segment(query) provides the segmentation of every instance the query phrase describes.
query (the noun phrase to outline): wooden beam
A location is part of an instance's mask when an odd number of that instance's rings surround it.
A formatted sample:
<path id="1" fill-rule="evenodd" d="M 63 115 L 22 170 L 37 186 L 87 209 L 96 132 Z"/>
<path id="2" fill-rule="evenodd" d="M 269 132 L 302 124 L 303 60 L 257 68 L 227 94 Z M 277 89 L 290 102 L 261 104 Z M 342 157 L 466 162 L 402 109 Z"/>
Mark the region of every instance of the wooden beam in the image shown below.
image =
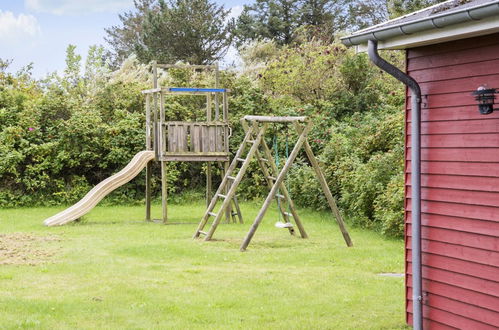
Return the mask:
<path id="1" fill-rule="evenodd" d="M 325 195 L 329 205 L 333 213 L 341 231 L 344 239 L 347 246 L 352 247 L 353 243 L 347 230 L 344 221 L 338 208 L 335 200 L 330 190 L 326 180 L 313 153 L 312 149 L 307 141 L 304 142 L 304 148 L 308 158 L 311 163 L 316 175 L 319 182 Z M 304 129 L 297 123 L 294 124 L 298 132 L 302 131 Z"/>
<path id="2" fill-rule="evenodd" d="M 276 122 L 274 123 L 282 122 L 286 122 L 286 123 L 299 121 L 303 122 L 306 121 L 307 116 L 306 118 L 305 116 L 295 117 L 283 116 L 285 117 L 273 116 L 259 116 L 247 115 L 243 117 L 243 119 L 248 121 L 269 122 Z"/>

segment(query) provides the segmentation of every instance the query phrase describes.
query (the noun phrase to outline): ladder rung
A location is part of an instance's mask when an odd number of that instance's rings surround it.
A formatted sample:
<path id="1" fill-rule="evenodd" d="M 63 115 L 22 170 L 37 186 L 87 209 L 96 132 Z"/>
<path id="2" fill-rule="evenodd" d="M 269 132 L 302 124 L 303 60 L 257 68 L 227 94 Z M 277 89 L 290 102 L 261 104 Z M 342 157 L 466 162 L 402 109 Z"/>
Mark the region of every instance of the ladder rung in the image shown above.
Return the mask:
<path id="1" fill-rule="evenodd" d="M 225 198 L 228 196 L 221 194 L 217 194 L 218 197 L 226 199 Z"/>
<path id="2" fill-rule="evenodd" d="M 284 216 L 285 215 L 289 217 L 293 217 L 293 214 L 288 212 L 284 212 Z"/>
<path id="3" fill-rule="evenodd" d="M 261 161 L 265 162 L 269 162 L 269 160 L 264 158 L 261 158 Z"/>
<path id="4" fill-rule="evenodd" d="M 254 140 L 246 140 L 246 143 L 250 143 L 251 144 L 257 142 Z"/>
<path id="5" fill-rule="evenodd" d="M 212 212 L 208 212 L 209 215 L 215 217 L 217 216 L 217 214 Z"/>
<path id="6" fill-rule="evenodd" d="M 271 176 L 267 176 L 268 179 L 276 181 L 275 180 L 277 179 L 275 177 Z"/>
<path id="7" fill-rule="evenodd" d="M 237 158 L 237 161 L 244 162 L 247 160 L 244 158 Z"/>
<path id="8" fill-rule="evenodd" d="M 207 233 L 203 231 L 199 231 L 198 230 L 199 234 L 201 234 L 206 236 L 207 234 Z"/>
<path id="9" fill-rule="evenodd" d="M 232 176 L 227 176 L 227 179 L 234 180 L 237 178 Z"/>
<path id="10" fill-rule="evenodd" d="M 282 199 L 286 198 L 284 196 L 280 194 L 276 194 L 276 197 Z"/>

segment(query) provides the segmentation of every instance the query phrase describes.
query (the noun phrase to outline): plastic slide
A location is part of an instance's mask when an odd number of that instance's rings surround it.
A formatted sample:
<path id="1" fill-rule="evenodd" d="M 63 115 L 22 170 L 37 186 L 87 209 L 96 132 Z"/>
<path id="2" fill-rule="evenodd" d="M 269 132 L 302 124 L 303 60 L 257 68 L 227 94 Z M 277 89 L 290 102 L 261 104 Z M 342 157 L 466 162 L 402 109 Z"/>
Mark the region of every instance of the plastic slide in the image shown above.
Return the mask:
<path id="1" fill-rule="evenodd" d="M 49 226 L 63 225 L 67 223 L 75 220 L 87 213 L 99 203 L 104 197 L 117 188 L 128 182 L 140 173 L 142 169 L 146 166 L 148 162 L 154 159 L 154 151 L 141 151 L 134 156 L 127 166 L 117 173 L 101 182 L 88 192 L 79 202 L 44 221 L 44 225 Z"/>

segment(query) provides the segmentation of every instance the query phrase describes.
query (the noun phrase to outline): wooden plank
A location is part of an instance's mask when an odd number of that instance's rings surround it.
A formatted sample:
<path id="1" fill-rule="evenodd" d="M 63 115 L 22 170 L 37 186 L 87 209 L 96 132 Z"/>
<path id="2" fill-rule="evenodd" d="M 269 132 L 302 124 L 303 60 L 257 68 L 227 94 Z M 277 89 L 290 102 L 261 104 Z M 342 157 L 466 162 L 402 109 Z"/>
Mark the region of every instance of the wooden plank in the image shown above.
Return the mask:
<path id="1" fill-rule="evenodd" d="M 211 121 L 212 119 L 212 102 L 211 93 L 207 94 L 206 95 L 206 100 L 207 104 L 206 109 L 206 117 L 207 121 Z M 215 120 L 218 120 L 218 118 L 219 117 L 215 116 Z"/>
<path id="2" fill-rule="evenodd" d="M 492 326 L 499 327 L 499 312 L 496 307 L 495 309 L 482 308 L 482 307 L 464 302 L 465 296 L 458 300 L 451 299 L 445 295 L 435 294 L 430 292 L 426 304 L 444 310 L 488 324 Z M 409 288 L 408 293 L 412 292 L 411 288 Z M 482 294 L 483 297 L 487 297 L 487 295 Z M 494 299 L 491 296 L 488 300 Z M 425 281 L 427 284 L 429 281 Z M 464 290 L 460 290 L 465 292 Z"/>
<path id="3" fill-rule="evenodd" d="M 486 250 L 495 251 L 499 251 L 499 237 L 495 237 L 490 235 L 482 235 L 473 233 L 469 233 L 455 230 L 452 228 L 441 228 L 422 226 L 421 229 L 421 234 L 424 239 L 452 244 L 456 245 L 476 248 Z M 412 225 L 408 224 L 406 228 L 408 230 L 407 237 L 412 237 L 411 231 Z"/>
<path id="4" fill-rule="evenodd" d="M 499 134 L 499 118 L 490 117 L 488 120 L 477 120 L 455 121 L 450 121 L 430 122 L 432 123 L 425 122 L 421 123 L 421 134 L 425 135 L 432 134 L 479 134 L 490 133 Z M 408 123 L 407 126 L 408 131 L 407 135 L 411 135 L 410 132 L 410 123 Z"/>
<path id="5" fill-rule="evenodd" d="M 247 115 L 243 117 L 243 119 L 248 121 L 269 122 L 285 122 L 289 123 L 290 122 L 294 122 L 298 121 L 302 122 L 306 121 L 306 117 L 304 116 L 297 116 L 293 117 L 289 116 L 259 116 Z"/>
<path id="6" fill-rule="evenodd" d="M 223 140 L 223 126 L 217 125 L 215 127 L 214 125 L 215 133 L 215 151 L 220 152 L 224 151 Z"/>
<path id="7" fill-rule="evenodd" d="M 494 236 L 499 238 L 499 222 L 489 221 L 478 221 L 475 219 L 471 219 L 458 216 L 448 216 L 444 215 L 423 213 L 421 221 L 422 225 L 440 228 L 450 228 L 456 230 L 479 234 Z M 406 211 L 406 224 L 411 224 L 411 211 Z"/>
<path id="8" fill-rule="evenodd" d="M 421 170 L 422 174 L 434 174 L 455 175 L 474 176 L 495 177 L 499 177 L 499 164 L 495 163 L 479 162 L 480 163 L 456 161 L 421 161 Z M 410 160 L 406 160 L 406 173 L 411 173 Z"/>
<path id="9" fill-rule="evenodd" d="M 462 288 L 481 293 L 496 296 L 498 292 L 499 283 L 494 281 L 486 280 L 470 276 L 460 274 L 441 269 L 429 267 L 423 265 L 423 278 L 427 280 L 431 280 Z M 408 269 L 407 282 L 411 283 L 412 276 L 411 271 L 411 263 L 408 263 Z"/>
<path id="10" fill-rule="evenodd" d="M 206 206 L 208 207 L 210 204 L 211 199 L 213 198 L 212 185 L 212 167 L 211 162 L 207 162 L 206 167 Z"/>
<path id="11" fill-rule="evenodd" d="M 478 148 L 476 149 L 485 148 L 499 148 L 499 133 L 470 134 L 441 134 L 421 135 L 421 147 L 424 148 Z M 406 141 L 406 147 L 410 148 L 412 141 L 412 136 L 408 135 Z M 485 152 L 488 149 L 484 149 Z"/>
<path id="12" fill-rule="evenodd" d="M 168 135 L 168 147 L 167 152 L 176 152 L 176 145 L 175 126 L 173 125 L 168 125 L 167 133 Z"/>
<path id="13" fill-rule="evenodd" d="M 466 106 L 473 106 L 477 109 L 474 111 L 478 112 L 477 103 L 473 96 L 471 95 L 472 91 L 464 92 L 449 93 L 430 95 L 425 96 L 427 93 L 426 89 L 422 98 L 423 99 L 422 106 L 423 109 L 430 109 L 430 110 L 438 108 L 454 108 Z M 409 110 L 411 109 L 411 97 L 409 94 L 406 98 L 406 102 L 407 104 L 406 109 Z M 489 116 L 496 117 L 494 113 L 491 115 L 486 115 Z M 479 86 L 476 86 L 475 88 L 475 89 Z"/>
<path id="14" fill-rule="evenodd" d="M 407 50 L 407 57 L 410 61 L 414 58 L 419 57 L 426 56 L 438 55 L 444 58 L 452 57 L 458 51 L 469 49 L 474 49 L 491 45 L 497 46 L 499 43 L 499 33 L 482 36 L 469 38 L 447 42 L 438 44 L 438 47 L 435 47 L 435 45 L 431 45 L 419 47 L 412 48 Z M 443 54 L 451 53 L 449 56 Z"/>
<path id="15" fill-rule="evenodd" d="M 489 177 L 458 176 L 448 175 L 441 175 L 421 174 L 421 187 L 442 188 L 446 188 L 462 190 L 484 191 L 489 192 L 499 192 L 499 178 Z M 411 185 L 411 179 L 409 175 L 406 181 L 406 185 Z"/>
<path id="16" fill-rule="evenodd" d="M 447 80 L 435 82 L 423 82 L 419 84 L 421 89 L 421 93 L 431 96 L 437 94 L 460 93 L 464 93 L 474 100 L 473 96 L 470 94 L 474 91 L 481 85 L 486 84 L 489 86 L 499 86 L 499 75 L 496 73 L 480 76 L 474 76 L 463 78 Z"/>
<path id="17" fill-rule="evenodd" d="M 201 135 L 200 139 L 201 143 L 201 151 L 204 152 L 209 152 L 209 145 L 208 132 L 208 128 L 206 125 L 202 125 L 204 126 L 201 126 Z"/>
<path id="18" fill-rule="evenodd" d="M 193 147 L 192 151 L 193 150 L 195 152 L 201 152 L 201 133 L 200 135 L 201 126 L 196 124 L 195 123 L 192 127 L 191 134 L 191 139 Z"/>
<path id="19" fill-rule="evenodd" d="M 437 241 L 422 239 L 421 245 L 423 252 L 447 256 L 462 260 L 472 261 L 476 263 L 497 267 L 499 267 L 499 252 L 497 251 L 484 250 L 470 247 L 463 246 Z M 410 250 L 411 237 L 407 237 L 406 242 L 406 248 Z M 499 289 L 499 282 L 496 283 Z"/>
<path id="20" fill-rule="evenodd" d="M 446 202 L 464 204 L 499 207 L 499 192 L 491 192 L 475 191 L 455 189 L 435 188 L 422 187 L 421 192 L 421 196 L 422 200 L 429 201 Z M 409 199 L 411 198 L 412 191 L 412 187 L 409 185 L 406 189 L 405 197 Z"/>
<path id="21" fill-rule="evenodd" d="M 479 62 L 460 64 L 436 68 L 434 67 L 428 67 L 425 69 L 410 72 L 410 76 L 414 78 L 419 83 L 443 81 L 447 84 L 449 80 L 468 78 L 473 78 L 481 76 L 486 76 L 495 74 L 499 74 L 499 59 L 497 55 L 495 59 L 487 60 L 482 60 Z"/>
<path id="22" fill-rule="evenodd" d="M 333 213 L 345 241 L 348 247 L 354 246 L 347 229 L 342 216 L 338 208 L 335 200 L 330 190 L 326 180 L 313 153 L 312 149 L 309 144 L 307 140 L 304 143 L 304 148 L 308 158 L 313 167 L 320 185 L 321 185 L 324 194 Z M 296 127 L 300 127 L 297 124 Z"/>
<path id="23" fill-rule="evenodd" d="M 428 306 L 439 310 L 446 311 L 453 315 L 460 315 L 458 329 L 489 330 L 498 330 L 496 325 L 499 318 L 494 311 L 479 308 L 437 295 L 431 295 L 431 299 L 429 299 L 425 307 L 423 307 L 423 314 Z M 452 316 L 449 317 L 447 322 L 452 322 L 452 324 L 456 324 L 455 320 L 451 320 Z"/>
<path id="24" fill-rule="evenodd" d="M 223 161 L 227 161 L 229 160 L 229 156 L 224 156 L 194 155 L 182 155 L 184 156 L 176 155 L 177 156 L 170 155 L 166 155 L 161 158 L 161 159 L 165 161 L 173 161 L 194 162 L 210 162 Z"/>
<path id="25" fill-rule="evenodd" d="M 426 161 L 439 161 L 462 162 L 473 162 L 478 163 L 482 162 L 489 163 L 499 163 L 499 148 L 421 148 L 421 160 Z M 407 152 L 406 160 L 411 160 L 411 148 L 406 148 Z"/>
<path id="26" fill-rule="evenodd" d="M 465 318 L 461 316 L 450 313 L 439 309 L 423 305 L 423 314 L 424 318 L 423 323 L 423 329 L 442 330 L 470 329 L 479 330 L 490 330 L 490 328 L 483 328 L 483 323 Z M 407 316 L 408 324 L 412 324 L 412 302 L 407 308 Z"/>
<path id="27" fill-rule="evenodd" d="M 495 112 L 491 114 L 487 115 L 483 115 L 478 112 L 477 104 L 473 104 L 468 105 L 456 106 L 452 107 L 422 108 L 421 111 L 421 121 L 426 122 L 445 121 L 451 124 L 453 121 L 466 120 L 488 120 L 492 118 L 499 118 L 499 112 Z M 408 110 L 406 115 L 407 117 L 407 122 L 411 122 L 411 110 Z M 472 103 L 469 100 L 468 103 Z"/>
<path id="28" fill-rule="evenodd" d="M 451 67 L 456 65 L 460 65 L 468 63 L 472 63 L 491 60 L 499 58 L 499 46 L 496 44 L 479 47 L 475 47 L 468 49 L 454 51 L 452 56 L 441 56 L 440 54 L 425 56 L 417 58 L 414 58 L 408 61 L 407 71 L 410 73 L 417 70 L 423 70 L 428 68 Z"/>
<path id="29" fill-rule="evenodd" d="M 421 211 L 425 213 L 461 217 L 472 219 L 499 222 L 499 208 L 490 206 L 472 205 L 443 202 L 427 201 L 421 201 Z M 410 199 L 406 199 L 407 201 L 406 211 L 411 211 Z"/>
<path id="30" fill-rule="evenodd" d="M 168 214 L 167 210 L 168 200 L 168 193 L 167 186 L 168 182 L 167 181 L 166 166 L 166 162 L 162 161 L 161 162 L 161 168 L 162 196 L 162 220 L 165 225 L 168 221 Z"/>
<path id="31" fill-rule="evenodd" d="M 499 270 L 497 267 L 482 264 L 469 261 L 432 253 L 422 253 L 422 260 L 424 260 L 424 265 L 429 267 L 441 269 L 452 272 L 475 277 L 487 280 L 495 279 Z M 411 250 L 407 250 L 405 262 L 411 262 L 412 255 Z"/>

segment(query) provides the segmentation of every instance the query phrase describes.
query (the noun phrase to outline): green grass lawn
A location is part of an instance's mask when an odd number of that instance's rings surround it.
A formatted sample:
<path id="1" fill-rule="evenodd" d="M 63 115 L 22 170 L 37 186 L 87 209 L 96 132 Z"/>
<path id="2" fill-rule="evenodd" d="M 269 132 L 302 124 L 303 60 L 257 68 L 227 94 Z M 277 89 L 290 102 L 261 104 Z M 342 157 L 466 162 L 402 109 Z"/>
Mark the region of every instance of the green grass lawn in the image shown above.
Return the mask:
<path id="1" fill-rule="evenodd" d="M 378 273 L 403 273 L 403 241 L 389 240 L 369 231 L 350 229 L 355 247 L 347 248 L 330 214 L 301 210 L 302 219 L 310 238 L 302 239 L 290 236 L 287 230 L 273 227 L 277 217 L 274 207 L 267 215 L 246 252 L 239 252 L 239 246 L 259 208 L 257 203 L 244 203 L 242 207 L 246 224 L 221 224 L 210 242 L 191 240 L 196 224 L 170 225 L 143 222 L 144 207 L 98 207 L 85 217 L 82 223 L 50 228 L 42 226 L 42 221 L 63 208 L 35 208 L 0 210 L 0 328 L 138 328 L 287 329 L 296 328 L 329 329 L 404 329 L 404 298 L 403 277 L 381 277 Z M 173 222 L 198 222 L 204 210 L 203 202 L 186 205 L 170 205 L 169 213 Z M 160 205 L 154 205 L 154 214 L 160 215 Z"/>

